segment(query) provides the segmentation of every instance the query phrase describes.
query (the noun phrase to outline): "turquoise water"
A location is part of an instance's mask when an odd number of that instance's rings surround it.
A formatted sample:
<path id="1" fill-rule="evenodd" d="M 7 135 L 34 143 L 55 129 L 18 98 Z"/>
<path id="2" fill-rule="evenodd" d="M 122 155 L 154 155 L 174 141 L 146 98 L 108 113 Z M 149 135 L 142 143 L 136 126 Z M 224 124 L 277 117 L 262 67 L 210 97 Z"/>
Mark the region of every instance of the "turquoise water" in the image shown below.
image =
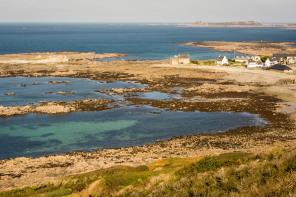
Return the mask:
<path id="1" fill-rule="evenodd" d="M 157 108 L 146 106 L 128 106 L 132 103 L 120 102 L 120 108 L 97 112 L 81 112 L 58 115 L 46 115 L 30 114 L 4 118 L 0 118 L 0 159 L 19 157 L 23 156 L 30 157 L 36 157 L 44 155 L 62 153 L 80 150 L 88 151 L 100 148 L 116 148 L 151 143 L 157 140 L 163 140 L 178 136 L 205 133 L 214 133 L 220 131 L 224 131 L 243 126 L 259 126 L 266 122 L 258 116 L 246 113 L 214 112 L 205 113 L 197 112 L 184 112 L 180 111 L 172 112 Z M 124 82 L 118 81 L 108 82 L 85 79 L 81 78 L 49 77 L 28 78 L 24 77 L 10 77 L 8 78 L 0 78 L 0 105 L 9 106 L 34 104 L 38 104 L 37 101 L 69 101 L 89 99 L 98 99 L 102 98 L 109 99 L 124 99 L 124 95 L 116 95 L 110 96 L 94 91 L 102 89 L 144 87 L 148 85 L 135 82 Z M 129 96 L 152 100 L 166 100 L 183 98 L 178 94 L 168 94 L 154 91 L 152 92 L 136 92 L 126 95 Z M 63 95 L 54 93 L 60 91 L 69 91 L 75 93 Z M 69 84 L 61 83 L 56 84 L 48 83 L 50 81 L 69 81 Z M 16 92 L 14 96 L 4 95 L 9 92 Z M 37 83 L 37 85 L 32 85 L 32 83 Z"/>
<path id="2" fill-rule="evenodd" d="M 216 52 L 206 48 L 199 48 L 187 46 L 174 45 L 174 43 L 209 41 L 258 41 L 262 40 L 266 41 L 291 42 L 296 42 L 296 30 L 290 30 L 278 28 L 248 28 L 200 27 L 185 27 L 163 26 L 146 26 L 134 24 L 123 24 L 119 25 L 113 24 L 85 24 L 47 23 L 43 24 L 39 23 L 0 23 L 0 54 L 22 53 L 35 52 L 49 52 L 72 51 L 85 52 L 110 53 L 128 53 L 129 57 L 124 57 L 124 59 L 155 60 L 171 58 L 178 53 L 189 53 L 192 59 L 205 59 L 216 58 L 220 55 L 226 55 L 233 58 L 233 53 Z"/>
<path id="3" fill-rule="evenodd" d="M 145 106 L 126 106 L 121 108 L 97 112 L 80 112 L 61 115 L 43 115 L 31 114 L 20 116 L 4 118 L 0 119 L 0 159 L 24 156 L 28 157 L 31 156 L 36 157 L 49 154 L 54 154 L 82 150 L 87 151 L 99 148 L 117 148 L 138 145 L 142 145 L 159 140 L 169 139 L 175 136 L 180 136 L 203 133 L 214 133 L 220 131 L 224 131 L 242 126 L 259 126 L 266 122 L 258 116 L 247 113 L 213 112 L 186 112 L 178 111 L 174 112 L 166 111 L 157 108 Z"/>
<path id="4" fill-rule="evenodd" d="M 208 113 L 194 112 L 171 112 L 160 109 L 147 106 L 127 106 L 127 102 L 121 102 L 121 108 L 97 112 L 80 112 L 61 115 L 41 115 L 33 114 L 4 118 L 0 118 L 0 159 L 11 157 L 30 156 L 36 157 L 48 154 L 54 154 L 82 150 L 87 151 L 99 148 L 115 148 L 151 143 L 158 139 L 162 140 L 171 138 L 175 136 L 187 135 L 203 133 L 213 133 L 243 126 L 257 126 L 265 123 L 258 115 L 253 115 L 246 113 L 212 112 Z M 109 99 L 124 99 L 123 95 L 116 95 L 110 96 L 94 91 L 102 89 L 143 87 L 147 86 L 136 82 L 128 82 L 115 81 L 107 83 L 103 81 L 99 81 L 80 78 L 52 77 L 40 77 L 36 78 L 16 77 L 10 77 L 8 78 L 0 78 L 0 105 L 9 106 L 19 105 L 38 104 L 37 101 L 43 100 L 52 101 L 70 101 L 88 99 L 98 99 L 102 98 Z M 153 91 L 155 92 L 139 92 L 131 93 L 129 96 L 152 100 L 165 100 L 177 98 L 181 98 L 181 95 L 175 94 L 169 94 Z M 59 91 L 68 91 L 76 93 L 64 95 L 54 94 Z M 69 81 L 69 84 L 61 83 L 56 84 L 48 83 L 50 81 Z M 9 92 L 15 92 L 16 95 L 12 96 L 4 95 Z M 37 85 L 32 85 L 32 83 L 37 83 Z"/>

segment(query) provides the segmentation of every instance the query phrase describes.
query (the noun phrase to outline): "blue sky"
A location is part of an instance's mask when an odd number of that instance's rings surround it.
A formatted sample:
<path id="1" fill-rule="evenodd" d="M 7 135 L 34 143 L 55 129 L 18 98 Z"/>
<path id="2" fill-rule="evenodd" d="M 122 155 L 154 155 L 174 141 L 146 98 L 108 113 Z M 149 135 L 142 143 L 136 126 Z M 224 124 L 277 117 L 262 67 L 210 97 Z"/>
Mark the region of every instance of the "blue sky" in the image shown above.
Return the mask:
<path id="1" fill-rule="evenodd" d="M 222 22 L 225 21 L 245 21 L 252 20 L 260 22 L 275 23 L 296 23 L 296 0 L 0 0 L 0 22 L 142 22 L 151 23 L 155 22 L 162 23 L 170 22 L 185 23 L 191 23 L 197 21 Z"/>

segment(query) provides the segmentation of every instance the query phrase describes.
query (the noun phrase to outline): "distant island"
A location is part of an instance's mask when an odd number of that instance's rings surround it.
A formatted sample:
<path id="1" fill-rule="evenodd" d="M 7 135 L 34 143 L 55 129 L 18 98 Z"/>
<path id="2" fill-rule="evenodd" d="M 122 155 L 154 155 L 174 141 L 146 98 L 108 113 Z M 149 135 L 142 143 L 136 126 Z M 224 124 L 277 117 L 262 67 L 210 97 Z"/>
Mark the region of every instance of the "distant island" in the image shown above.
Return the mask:
<path id="1" fill-rule="evenodd" d="M 210 22 L 198 21 L 191 24 L 184 24 L 186 23 L 180 24 L 170 24 L 166 23 L 162 24 L 147 24 L 145 25 L 166 26 L 173 26 L 192 27 L 278 27 L 286 29 L 296 29 L 296 24 L 278 23 L 280 24 L 273 23 L 275 24 L 267 24 L 261 23 L 254 21 L 243 21 L 225 22 Z"/>
<path id="2" fill-rule="evenodd" d="M 214 26 L 223 27 L 227 26 L 232 27 L 236 26 L 249 27 L 260 27 L 264 26 L 263 24 L 258 22 L 252 21 L 246 21 L 230 22 L 221 22 L 219 23 L 209 22 L 198 21 L 194 23 L 190 26 Z"/>

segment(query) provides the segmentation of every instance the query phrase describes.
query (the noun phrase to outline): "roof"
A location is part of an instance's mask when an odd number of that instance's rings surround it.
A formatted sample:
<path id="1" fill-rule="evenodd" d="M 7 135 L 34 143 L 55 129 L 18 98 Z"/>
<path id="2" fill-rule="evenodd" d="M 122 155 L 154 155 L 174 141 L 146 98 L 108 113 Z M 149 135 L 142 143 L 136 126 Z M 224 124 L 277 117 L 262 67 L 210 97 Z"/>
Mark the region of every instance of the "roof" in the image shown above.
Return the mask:
<path id="1" fill-rule="evenodd" d="M 278 57 L 282 58 L 290 56 L 294 56 L 295 58 L 296 54 L 273 54 L 273 57 Z"/>
<path id="2" fill-rule="evenodd" d="M 242 56 L 243 57 L 238 57 L 238 56 L 234 59 L 239 60 L 249 60 L 249 58 Z"/>
<path id="3" fill-rule="evenodd" d="M 285 65 L 277 64 L 276 64 L 272 66 L 271 65 L 270 69 L 283 71 L 286 70 L 293 70 L 291 68 Z"/>
<path id="4" fill-rule="evenodd" d="M 189 57 L 190 59 L 189 54 L 178 54 L 178 58 L 185 59 L 189 59 Z"/>
<path id="5" fill-rule="evenodd" d="M 222 61 L 223 60 L 225 56 L 219 56 L 217 60 L 218 61 Z"/>

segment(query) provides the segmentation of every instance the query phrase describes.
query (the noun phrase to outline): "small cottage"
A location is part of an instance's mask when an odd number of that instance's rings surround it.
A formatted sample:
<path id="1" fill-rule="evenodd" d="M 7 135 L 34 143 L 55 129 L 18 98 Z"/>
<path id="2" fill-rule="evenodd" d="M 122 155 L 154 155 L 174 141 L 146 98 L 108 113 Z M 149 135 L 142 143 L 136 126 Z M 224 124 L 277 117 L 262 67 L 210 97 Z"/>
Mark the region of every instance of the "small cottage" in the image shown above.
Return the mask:
<path id="1" fill-rule="evenodd" d="M 227 60 L 226 56 L 219 56 L 216 62 L 218 66 L 219 65 L 223 65 L 228 64 L 228 58 Z"/>
<path id="2" fill-rule="evenodd" d="M 189 54 L 177 54 L 179 55 L 174 57 L 176 58 L 171 59 L 171 61 L 172 65 L 185 64 L 189 64 L 190 62 L 190 58 Z"/>
<path id="3" fill-rule="evenodd" d="M 296 63 L 296 57 L 289 57 L 288 56 L 287 61 L 288 64 L 292 64 Z"/>
<path id="4" fill-rule="evenodd" d="M 266 66 L 268 67 L 271 66 L 271 62 L 269 58 L 267 60 L 266 58 L 265 65 Z"/>
<path id="5" fill-rule="evenodd" d="M 247 67 L 249 68 L 262 67 L 263 67 L 263 63 L 260 59 L 259 61 L 248 61 Z"/>

